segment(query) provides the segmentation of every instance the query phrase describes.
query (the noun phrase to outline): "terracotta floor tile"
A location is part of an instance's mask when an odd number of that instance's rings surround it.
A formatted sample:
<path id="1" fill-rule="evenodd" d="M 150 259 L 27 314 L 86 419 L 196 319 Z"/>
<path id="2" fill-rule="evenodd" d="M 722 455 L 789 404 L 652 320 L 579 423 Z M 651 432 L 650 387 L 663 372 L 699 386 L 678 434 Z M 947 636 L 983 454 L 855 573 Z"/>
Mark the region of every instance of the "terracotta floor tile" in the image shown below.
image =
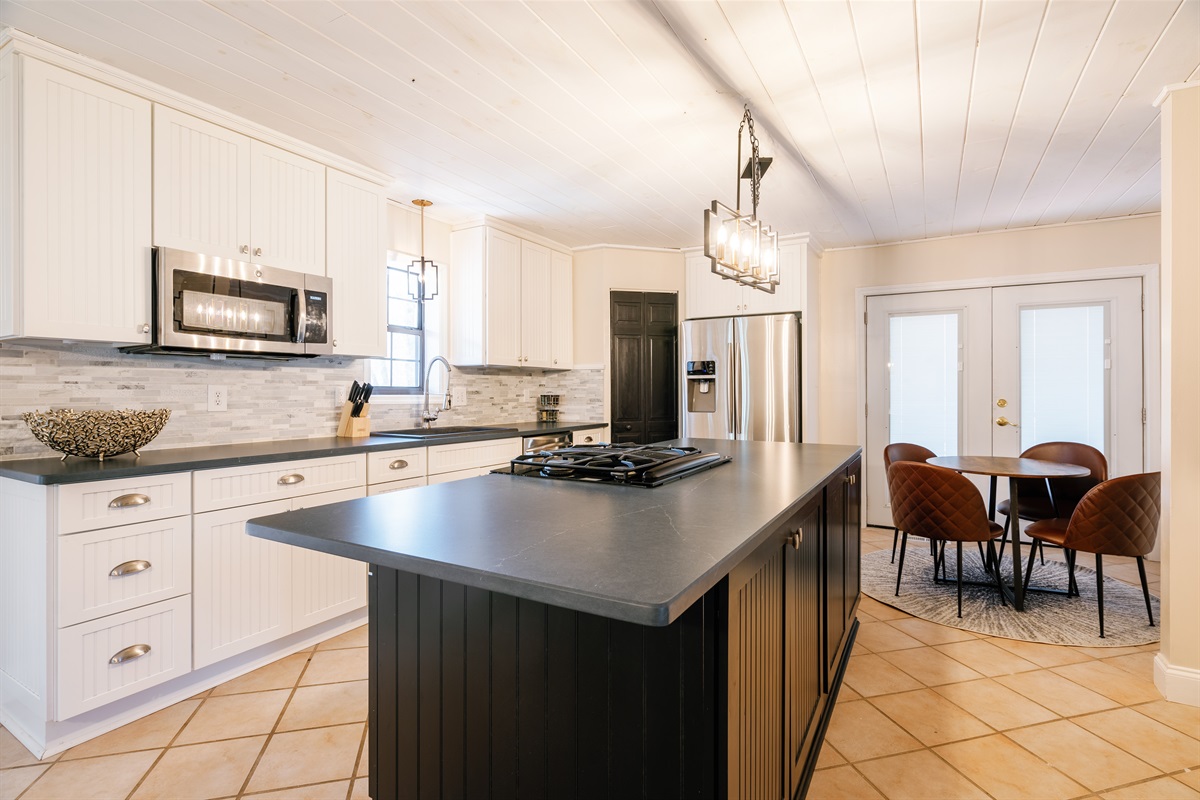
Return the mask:
<path id="1" fill-rule="evenodd" d="M 940 652 L 972 668 L 989 677 L 1016 673 L 1038 669 L 1038 665 L 1021 657 L 986 640 L 976 640 L 939 645 L 935 648 Z"/>
<path id="2" fill-rule="evenodd" d="M 139 720 L 116 729 L 70 749 L 62 755 L 62 760 L 67 760 L 141 750 L 160 749 L 169 745 L 201 703 L 197 700 L 186 700 L 161 710 Z"/>
<path id="3" fill-rule="evenodd" d="M 366 721 L 368 708 L 368 693 L 367 680 L 297 688 L 278 726 L 279 732 Z"/>
<path id="4" fill-rule="evenodd" d="M 882 620 L 903 619 L 912 617 L 907 613 L 892 607 L 878 601 L 873 598 L 863 595 L 860 602 L 860 608 L 870 614 L 877 619 Z"/>
<path id="5" fill-rule="evenodd" d="M 1049 670 L 1040 670 L 1012 675 L 999 676 L 994 680 L 1024 695 L 1035 702 L 1063 716 L 1071 716 L 1115 708 L 1118 704 L 1104 696 L 1077 684 Z"/>
<path id="6" fill-rule="evenodd" d="M 1090 647 L 1071 647 L 1072 650 L 1086 654 L 1095 659 L 1110 658 L 1140 652 L 1142 646 L 1106 647 L 1098 646 Z M 1156 642 L 1155 647 L 1160 646 Z"/>
<path id="7" fill-rule="evenodd" d="M 313 654 L 312 658 L 300 681 L 300 686 L 349 681 L 366 680 L 368 676 L 368 648 L 348 648 L 343 649 L 319 650 Z"/>
<path id="8" fill-rule="evenodd" d="M 0 800 L 14 800 L 24 791 L 43 773 L 50 767 L 49 762 L 27 766 L 9 768 L 0 771 Z"/>
<path id="9" fill-rule="evenodd" d="M 1086 794 L 1085 788 L 1075 782 L 1016 744 L 1005 735 L 998 735 L 948 744 L 935 748 L 935 752 L 979 786 L 998 800 L 1046 800 L 1050 798 L 1070 798 Z"/>
<path id="10" fill-rule="evenodd" d="M 244 796 L 248 799 L 259 800 L 345 800 L 351 788 L 349 780 L 303 786 Z"/>
<path id="11" fill-rule="evenodd" d="M 211 697 L 207 699 L 179 736 L 175 744 L 189 744 L 271 733 L 292 690 L 286 689 L 261 692 Z"/>
<path id="12" fill-rule="evenodd" d="M 880 621 L 877 618 L 863 610 L 861 608 L 856 612 L 856 616 L 861 623 L 872 622 Z"/>
<path id="13" fill-rule="evenodd" d="M 1060 720 L 1008 732 L 1008 737 L 1092 791 L 1100 791 L 1153 777 L 1159 773 L 1155 768 L 1068 720 Z"/>
<path id="14" fill-rule="evenodd" d="M 1059 718 L 1057 714 L 1022 695 L 990 679 L 982 680 L 936 687 L 935 691 L 997 730 L 1003 730 L 1035 724 Z"/>
<path id="15" fill-rule="evenodd" d="M 967 641 L 977 639 L 976 635 L 971 632 L 942 625 L 917 618 L 892 620 L 888 624 L 927 645 L 934 645 L 960 641 Z"/>
<path id="16" fill-rule="evenodd" d="M 895 666 L 876 655 L 851 656 L 844 678 L 844 683 L 863 696 L 871 696 L 921 688 L 921 684 Z"/>
<path id="17" fill-rule="evenodd" d="M 863 645 L 871 652 L 879 653 L 893 650 L 922 647 L 923 643 L 886 622 L 860 623 L 855 642 L 855 646 Z"/>
<path id="18" fill-rule="evenodd" d="M 1052 668 L 1055 673 L 1103 695 L 1122 705 L 1127 705 L 1163 699 L 1151 680 L 1136 678 L 1126 671 L 1107 663 L 1096 661 Z"/>
<path id="19" fill-rule="evenodd" d="M 830 743 L 826 742 L 823 745 L 819 754 L 815 769 L 820 769 L 848 763 L 836 750 Z"/>
<path id="20" fill-rule="evenodd" d="M 985 676 L 932 647 L 923 647 L 916 650 L 893 651 L 880 655 L 883 659 L 906 672 L 926 686 L 934 686 L 978 679 Z"/>
<path id="21" fill-rule="evenodd" d="M 83 800 L 87 798 L 122 798 L 126 797 L 158 757 L 162 750 L 149 750 L 123 754 L 102 756 L 96 758 L 56 762 L 21 796 L 21 800 Z"/>
<path id="22" fill-rule="evenodd" d="M 852 762 L 919 749 L 920 743 L 867 701 L 838 704 L 833 713 L 826 737 L 844 758 Z"/>
<path id="23" fill-rule="evenodd" d="M 1128 708 L 1123 708 L 1075 718 L 1074 723 L 1166 773 L 1188 768 L 1200 767 L 1200 741 Z"/>
<path id="24" fill-rule="evenodd" d="M 362 734 L 362 723 L 276 734 L 271 738 L 263 755 L 252 775 L 247 790 L 254 792 L 351 778 Z M 319 753 L 321 758 L 314 758 L 313 753 Z"/>
<path id="25" fill-rule="evenodd" d="M 1104 793 L 1100 796 L 1105 800 L 1194 800 L 1200 795 L 1186 785 L 1170 777 L 1162 777 L 1157 779 Z"/>
<path id="26" fill-rule="evenodd" d="M 873 698 L 870 702 L 917 739 L 927 746 L 942 744 L 992 733 L 993 729 L 974 716 L 930 689 L 916 691 Z"/>
<path id="27" fill-rule="evenodd" d="M 45 759 L 39 760 L 14 736 L 6 729 L 0 726 L 0 769 L 7 769 L 20 766 L 28 766 L 41 763 L 51 763 L 60 757 L 56 755 Z"/>
<path id="28" fill-rule="evenodd" d="M 838 693 L 837 702 L 847 702 L 855 700 L 862 699 L 862 695 L 857 692 L 843 682 L 843 684 Z"/>
<path id="29" fill-rule="evenodd" d="M 214 688 L 212 696 L 290 688 L 294 687 L 311 654 L 304 652 L 294 654 L 269 664 Z"/>
<path id="30" fill-rule="evenodd" d="M 316 647 L 317 651 L 332 649 L 358 647 L 368 647 L 368 628 L 366 624 L 320 643 Z"/>
<path id="31" fill-rule="evenodd" d="M 1102 659 L 1101 663 L 1108 664 L 1119 668 L 1142 680 L 1153 682 L 1153 667 L 1157 652 L 1151 652 L 1147 651 L 1123 655 L 1110 658 Z"/>
<path id="32" fill-rule="evenodd" d="M 1041 667 L 1050 667 L 1089 661 L 1092 657 L 1073 648 L 1034 642 L 989 637 L 988 641 L 994 645 Z"/>
<path id="33" fill-rule="evenodd" d="M 1191 706 L 1179 703 L 1175 703 L 1160 699 L 1154 702 L 1133 706 L 1133 710 L 1150 717 L 1196 739 L 1200 739 L 1200 707 Z"/>
<path id="34" fill-rule="evenodd" d="M 850 798 L 857 800 L 884 800 L 883 796 L 877 791 L 851 766 L 846 765 L 821 770 L 814 773 L 806 796 L 807 800 L 846 800 Z"/>
<path id="35" fill-rule="evenodd" d="M 959 772 L 929 750 L 923 750 L 861 763 L 856 766 L 889 800 L 928 800 L 932 798 L 953 798 L 957 800 L 989 800 L 988 796 Z"/>
<path id="36" fill-rule="evenodd" d="M 132 800 L 204 800 L 234 795 L 239 792 L 267 740 L 266 735 L 174 747 L 167 750 L 132 796 Z"/>
<path id="37" fill-rule="evenodd" d="M 370 800 L 369 791 L 369 780 L 361 778 L 354 781 L 353 789 L 350 795 L 350 800 Z"/>
<path id="38" fill-rule="evenodd" d="M 1177 780 L 1183 783 L 1200 794 L 1200 770 L 1192 770 L 1184 772 L 1172 776 Z"/>

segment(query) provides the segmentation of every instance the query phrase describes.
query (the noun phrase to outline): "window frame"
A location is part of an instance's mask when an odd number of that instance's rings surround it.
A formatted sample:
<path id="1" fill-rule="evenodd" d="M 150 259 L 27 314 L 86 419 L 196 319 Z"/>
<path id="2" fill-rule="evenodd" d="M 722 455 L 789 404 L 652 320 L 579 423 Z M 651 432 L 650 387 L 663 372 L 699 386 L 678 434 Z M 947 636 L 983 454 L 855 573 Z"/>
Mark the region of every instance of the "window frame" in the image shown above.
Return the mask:
<path id="1" fill-rule="evenodd" d="M 373 395 L 400 396 L 408 396 L 423 395 L 425 378 L 424 369 L 426 350 L 426 310 L 424 297 L 419 297 L 414 300 L 407 296 L 408 302 L 415 302 L 417 309 L 417 327 L 392 324 L 386 307 L 385 313 L 388 355 L 383 358 L 369 359 L 367 366 L 368 381 L 370 373 L 370 362 L 375 361 L 395 362 L 399 360 L 391 357 L 390 351 L 393 333 L 400 333 L 415 336 L 417 341 L 417 384 L 411 387 L 373 384 Z M 417 260 L 397 251 L 389 251 L 389 256 L 385 268 L 385 277 L 390 278 L 392 269 L 400 274 L 406 286 L 411 276 L 411 261 Z M 385 279 L 385 303 L 392 298 L 388 292 L 389 281 Z"/>

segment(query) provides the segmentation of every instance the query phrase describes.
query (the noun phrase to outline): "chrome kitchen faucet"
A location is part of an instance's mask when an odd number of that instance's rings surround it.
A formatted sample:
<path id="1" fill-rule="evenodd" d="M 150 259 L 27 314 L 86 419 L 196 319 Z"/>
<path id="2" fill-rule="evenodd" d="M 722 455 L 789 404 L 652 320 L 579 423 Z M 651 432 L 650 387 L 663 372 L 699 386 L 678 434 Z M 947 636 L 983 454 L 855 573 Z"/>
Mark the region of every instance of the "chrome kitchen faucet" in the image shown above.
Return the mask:
<path id="1" fill-rule="evenodd" d="M 437 420 L 440 411 L 448 409 L 450 405 L 450 390 L 451 368 L 447 360 L 441 356 L 436 356 L 430 362 L 425 378 L 424 401 L 422 415 L 422 420 L 426 428 L 432 427 L 432 423 Z M 442 404 L 438 410 L 431 411 L 429 404 L 429 392 L 430 378 L 433 367 L 438 361 L 444 365 L 446 371 L 445 388 Z"/>

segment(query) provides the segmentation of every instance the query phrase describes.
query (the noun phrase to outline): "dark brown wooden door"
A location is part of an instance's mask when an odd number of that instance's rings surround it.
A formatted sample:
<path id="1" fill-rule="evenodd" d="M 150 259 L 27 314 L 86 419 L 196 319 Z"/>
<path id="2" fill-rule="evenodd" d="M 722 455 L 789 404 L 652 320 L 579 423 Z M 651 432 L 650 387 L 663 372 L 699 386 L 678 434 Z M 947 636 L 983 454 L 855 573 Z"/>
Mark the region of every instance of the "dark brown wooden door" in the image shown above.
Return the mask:
<path id="1" fill-rule="evenodd" d="M 648 443 L 675 438 L 678 434 L 677 296 L 673 293 L 614 292 L 610 294 L 611 357 L 612 368 L 611 401 L 612 414 L 611 440 L 620 443 Z"/>

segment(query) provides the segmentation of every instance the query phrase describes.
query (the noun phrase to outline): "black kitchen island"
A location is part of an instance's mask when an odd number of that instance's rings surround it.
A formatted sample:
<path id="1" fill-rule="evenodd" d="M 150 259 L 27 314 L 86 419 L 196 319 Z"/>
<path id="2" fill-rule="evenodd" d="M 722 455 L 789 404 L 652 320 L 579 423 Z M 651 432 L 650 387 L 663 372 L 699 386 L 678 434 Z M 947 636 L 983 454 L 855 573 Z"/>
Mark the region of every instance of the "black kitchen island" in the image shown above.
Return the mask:
<path id="1" fill-rule="evenodd" d="M 370 790 L 374 800 L 415 797 L 796 797 L 804 795 L 853 642 L 859 590 L 859 449 L 842 446 L 679 439 L 681 443 L 732 456 L 732 462 L 657 488 L 545 480 L 497 474 L 251 520 L 250 534 L 370 563 Z"/>

